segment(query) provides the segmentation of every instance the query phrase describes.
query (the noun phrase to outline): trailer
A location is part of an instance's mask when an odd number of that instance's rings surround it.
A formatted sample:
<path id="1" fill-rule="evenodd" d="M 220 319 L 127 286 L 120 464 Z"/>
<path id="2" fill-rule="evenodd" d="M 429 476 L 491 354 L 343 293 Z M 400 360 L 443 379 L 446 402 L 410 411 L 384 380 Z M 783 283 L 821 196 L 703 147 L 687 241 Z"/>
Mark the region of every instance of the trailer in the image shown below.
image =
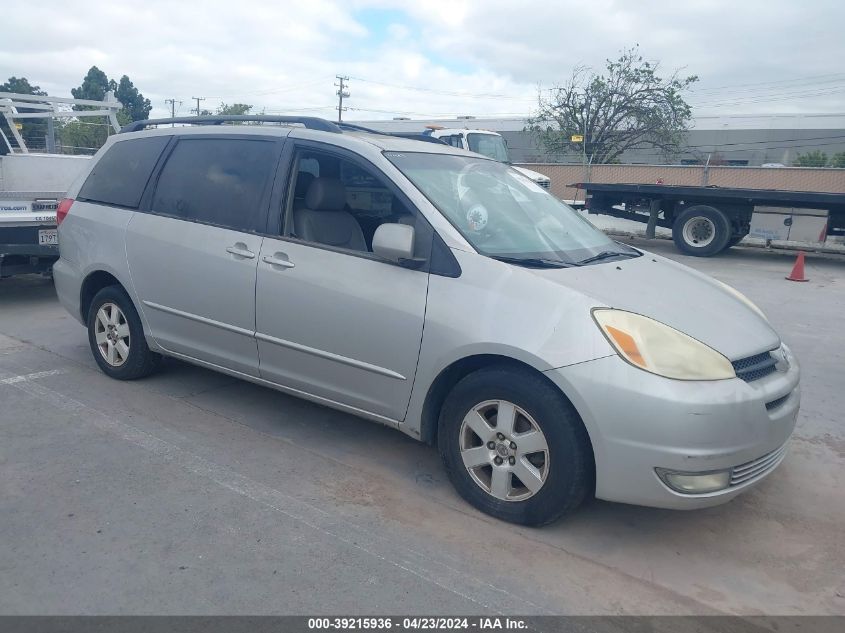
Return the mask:
<path id="1" fill-rule="evenodd" d="M 789 227 L 796 217 L 813 217 L 819 228 L 817 241 L 823 242 L 828 236 L 845 236 L 845 193 L 753 189 L 632 183 L 628 184 L 582 183 L 569 185 L 585 191 L 585 206 L 590 214 L 607 215 L 646 224 L 646 237 L 653 238 L 657 227 L 670 228 L 675 246 L 685 254 L 704 257 L 715 255 L 737 244 L 752 230 L 752 220 L 764 213 L 777 214 L 782 210 L 783 220 Z"/>

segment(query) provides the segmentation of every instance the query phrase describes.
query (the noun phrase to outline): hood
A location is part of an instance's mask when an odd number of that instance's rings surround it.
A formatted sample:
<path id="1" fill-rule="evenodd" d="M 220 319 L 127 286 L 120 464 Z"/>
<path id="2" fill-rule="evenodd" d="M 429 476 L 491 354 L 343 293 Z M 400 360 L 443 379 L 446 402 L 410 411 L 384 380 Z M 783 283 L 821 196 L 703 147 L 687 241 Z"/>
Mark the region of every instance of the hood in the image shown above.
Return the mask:
<path id="1" fill-rule="evenodd" d="M 523 175 L 536 182 L 539 181 L 550 181 L 550 178 L 538 172 L 530 170 L 525 168 L 512 165 L 511 167 Z"/>
<path id="2" fill-rule="evenodd" d="M 530 272 L 567 289 L 577 291 L 593 299 L 596 307 L 610 307 L 637 313 L 654 319 L 672 327 L 702 342 L 723 354 L 732 361 L 774 349 L 780 344 L 780 338 L 767 321 L 722 287 L 713 279 L 685 266 L 645 251 L 641 257 L 606 261 L 578 268 L 550 269 L 530 269 Z"/>

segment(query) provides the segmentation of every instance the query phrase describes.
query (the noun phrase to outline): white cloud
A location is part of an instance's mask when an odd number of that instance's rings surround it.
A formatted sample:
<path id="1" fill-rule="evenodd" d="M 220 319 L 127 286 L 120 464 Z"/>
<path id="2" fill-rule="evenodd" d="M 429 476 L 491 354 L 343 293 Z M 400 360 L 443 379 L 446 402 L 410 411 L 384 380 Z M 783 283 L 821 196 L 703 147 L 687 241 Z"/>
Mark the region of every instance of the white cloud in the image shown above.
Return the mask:
<path id="1" fill-rule="evenodd" d="M 538 83 L 549 86 L 565 78 L 577 63 L 597 67 L 624 47 L 638 42 L 645 57 L 661 60 L 666 69 L 681 67 L 703 78 L 690 100 L 710 112 L 845 111 L 845 75 L 841 67 L 845 45 L 837 27 L 845 22 L 845 4 L 831 0 L 800 4 L 784 0 L 705 1 L 619 0 L 516 2 L 509 0 L 417 0 L 414 4 L 395 0 L 316 0 L 268 3 L 259 1 L 184 3 L 150 0 L 140 5 L 123 0 L 97 5 L 75 1 L 34 3 L 24 0 L 6 0 L 0 56 L 0 77 L 25 76 L 52 94 L 67 96 L 94 63 L 114 79 L 126 73 L 155 106 L 154 115 L 166 115 L 164 99 L 172 97 L 182 100 L 181 113 L 188 113 L 193 95 L 208 97 L 202 106 L 213 109 L 220 101 L 250 103 L 273 112 L 298 111 L 334 117 L 334 74 L 353 76 L 347 118 L 381 118 L 396 114 L 526 114 L 533 105 Z M 368 22 L 377 11 L 384 10 L 388 22 L 380 26 Z M 415 91 L 395 87 L 409 85 L 428 89 Z"/>

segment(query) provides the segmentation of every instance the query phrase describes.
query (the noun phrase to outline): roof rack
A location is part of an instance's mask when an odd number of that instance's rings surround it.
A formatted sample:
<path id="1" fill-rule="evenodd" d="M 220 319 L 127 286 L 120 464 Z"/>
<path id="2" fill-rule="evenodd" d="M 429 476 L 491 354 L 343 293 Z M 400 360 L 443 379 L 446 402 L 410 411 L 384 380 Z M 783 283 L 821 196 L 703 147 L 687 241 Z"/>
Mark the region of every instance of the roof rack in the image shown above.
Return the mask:
<path id="1" fill-rule="evenodd" d="M 354 124 L 343 122 L 336 123 L 342 130 L 346 130 L 369 133 L 388 136 L 389 134 L 385 132 L 356 124 Z"/>
<path id="2" fill-rule="evenodd" d="M 450 144 L 440 138 L 425 133 L 409 132 L 395 132 L 389 134 L 392 136 L 399 137 L 413 140 L 422 141 L 431 143 L 448 145 Z"/>
<path id="3" fill-rule="evenodd" d="M 385 136 L 397 137 L 434 143 L 439 144 L 448 144 L 441 139 L 434 137 L 424 133 L 412 132 L 387 132 L 355 124 L 345 123 L 342 122 L 337 124 L 342 130 L 347 130 L 370 133 Z"/>
<path id="4" fill-rule="evenodd" d="M 192 116 L 145 120 L 133 122 L 121 128 L 120 133 L 140 131 L 150 126 L 172 124 L 220 125 L 227 122 L 262 122 L 299 124 L 309 129 L 338 133 L 345 131 L 364 132 L 384 136 L 398 137 L 441 144 L 448 144 L 441 140 L 425 133 L 407 132 L 386 132 L 355 124 L 342 122 L 336 123 L 317 117 L 311 117 L 268 115 L 211 115 L 209 116 Z"/>
<path id="5" fill-rule="evenodd" d="M 211 116 L 191 116 L 162 119 L 153 119 L 136 121 L 128 124 L 121 129 L 121 133 L 140 131 L 150 126 L 157 125 L 176 124 L 220 125 L 229 122 L 259 122 L 299 124 L 309 129 L 337 133 L 341 133 L 342 129 L 336 124 L 327 120 L 316 117 L 310 117 L 267 115 L 213 115 Z"/>

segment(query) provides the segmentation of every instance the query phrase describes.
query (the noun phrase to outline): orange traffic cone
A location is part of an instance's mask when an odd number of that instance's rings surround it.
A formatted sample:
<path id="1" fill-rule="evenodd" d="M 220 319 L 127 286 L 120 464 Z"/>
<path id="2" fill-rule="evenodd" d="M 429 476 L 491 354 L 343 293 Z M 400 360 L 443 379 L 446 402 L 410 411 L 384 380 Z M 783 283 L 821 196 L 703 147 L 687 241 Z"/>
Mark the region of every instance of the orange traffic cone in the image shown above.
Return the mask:
<path id="1" fill-rule="evenodd" d="M 787 280 L 799 282 L 805 282 L 809 280 L 804 276 L 805 262 L 805 253 L 799 251 L 797 258 L 790 275 L 786 277 Z"/>

